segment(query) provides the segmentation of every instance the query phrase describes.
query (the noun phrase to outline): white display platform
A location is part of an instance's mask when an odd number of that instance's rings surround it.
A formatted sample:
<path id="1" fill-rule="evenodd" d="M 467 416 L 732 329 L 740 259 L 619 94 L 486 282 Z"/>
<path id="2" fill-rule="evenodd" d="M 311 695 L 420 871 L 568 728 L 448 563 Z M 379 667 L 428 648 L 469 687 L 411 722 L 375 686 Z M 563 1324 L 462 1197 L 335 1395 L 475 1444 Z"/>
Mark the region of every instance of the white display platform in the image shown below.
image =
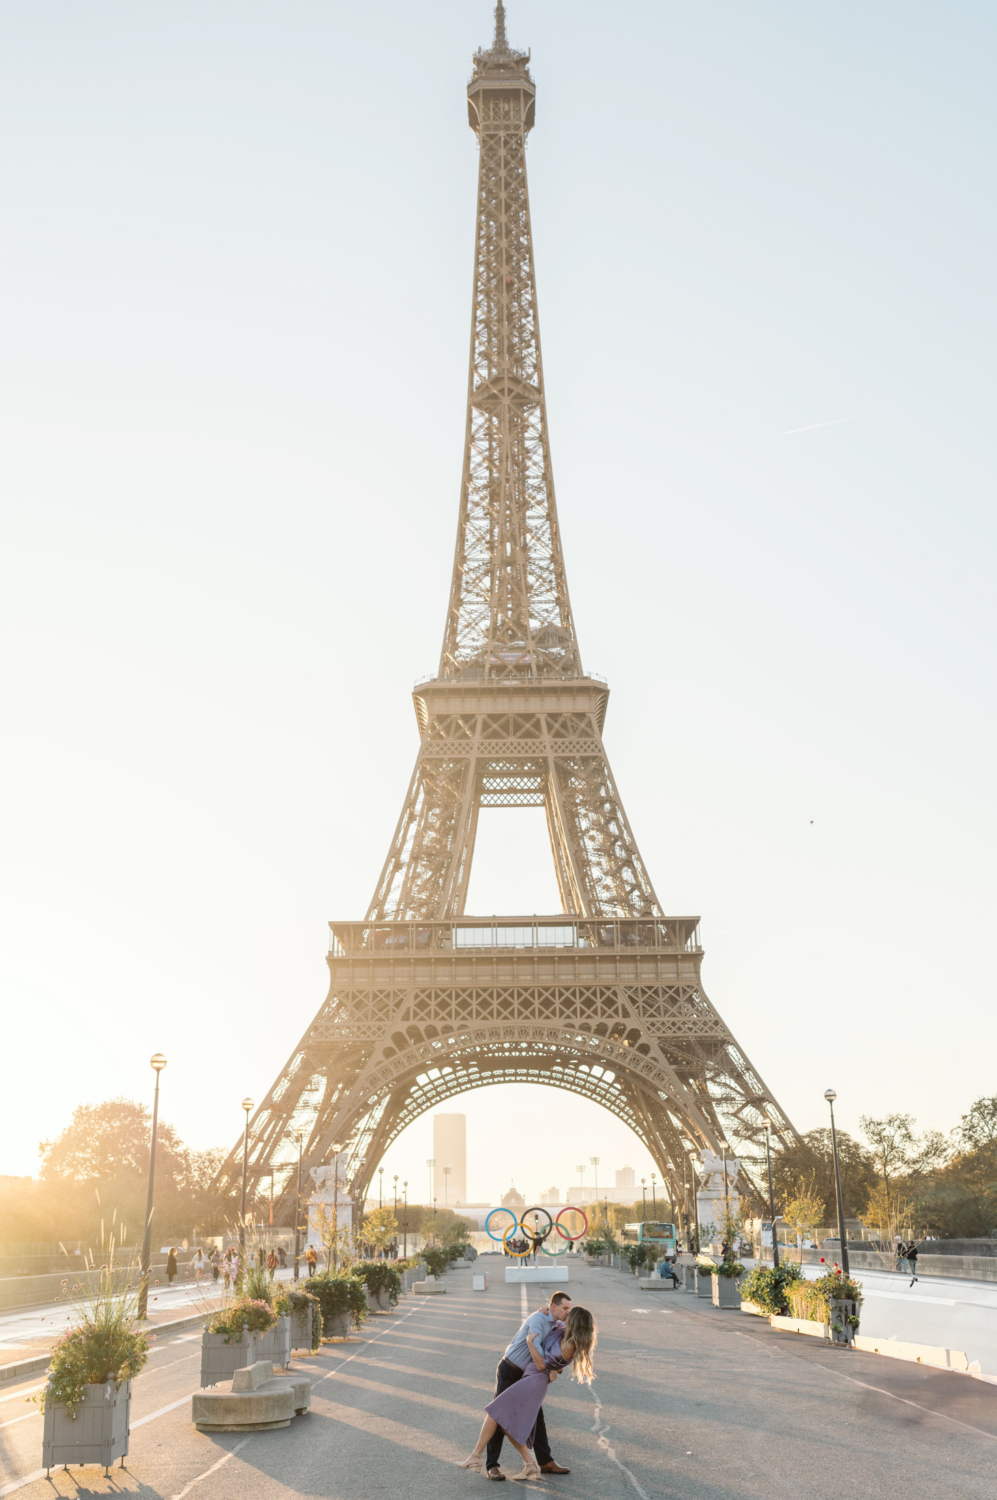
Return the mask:
<path id="1" fill-rule="evenodd" d="M 536 1283 L 569 1282 L 569 1268 L 565 1266 L 531 1267 L 508 1267 L 505 1271 L 505 1284 L 526 1283 Z"/>

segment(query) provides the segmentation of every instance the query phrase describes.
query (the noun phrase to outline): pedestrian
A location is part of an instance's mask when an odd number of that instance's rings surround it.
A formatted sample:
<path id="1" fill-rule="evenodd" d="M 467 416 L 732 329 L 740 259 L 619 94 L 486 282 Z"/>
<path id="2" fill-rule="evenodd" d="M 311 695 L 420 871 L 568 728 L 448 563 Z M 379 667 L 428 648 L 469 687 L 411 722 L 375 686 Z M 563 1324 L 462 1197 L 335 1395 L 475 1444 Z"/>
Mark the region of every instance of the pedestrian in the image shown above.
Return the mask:
<path id="1" fill-rule="evenodd" d="M 315 1272 L 317 1264 L 317 1252 L 314 1246 L 310 1245 L 307 1250 L 305 1258 L 307 1267 L 307 1273 L 309 1278 L 313 1276 Z"/>
<path id="2" fill-rule="evenodd" d="M 904 1245 L 899 1236 L 894 1236 L 894 1247 L 895 1269 L 902 1272 L 905 1269 L 904 1264 Z"/>
<path id="3" fill-rule="evenodd" d="M 267 1256 L 266 1264 L 269 1277 L 273 1279 L 279 1264 L 275 1250 L 271 1248 Z"/>
<path id="4" fill-rule="evenodd" d="M 556 1292 L 547 1306 L 530 1315 L 507 1347 L 496 1371 L 496 1399 L 521 1380 L 526 1372 L 537 1367 L 532 1345 L 542 1352 L 557 1323 L 566 1322 L 572 1311 L 571 1297 L 566 1293 Z M 478 1446 L 470 1458 L 477 1456 L 478 1462 L 467 1466 L 480 1468 L 480 1454 L 486 1447 L 485 1468 L 489 1479 L 504 1479 L 499 1463 L 502 1444 L 506 1431 L 501 1418 L 485 1408 L 494 1424 L 487 1433 L 488 1418 L 483 1426 Z M 569 1471 L 553 1461 L 541 1404 L 546 1390 L 545 1384 L 525 1432 L 535 1439 L 524 1446 L 533 1447 L 541 1472 L 561 1475 Z M 517 1423 L 508 1434 L 523 1454 Z M 531 1461 L 523 1457 L 529 1469 Z M 532 1396 L 527 1406 L 533 1407 Z"/>
<path id="5" fill-rule="evenodd" d="M 286 1268 L 287 1262 L 286 1252 L 283 1246 L 279 1246 L 277 1252 L 278 1260 L 280 1269 Z"/>
<path id="6" fill-rule="evenodd" d="M 265 1251 L 262 1245 L 258 1247 L 257 1256 L 258 1268 L 262 1271 L 265 1265 Z"/>
<path id="7" fill-rule="evenodd" d="M 912 1278 L 910 1283 L 911 1287 L 918 1279 L 916 1275 L 916 1268 L 918 1252 L 918 1243 L 913 1240 L 908 1243 L 906 1248 L 907 1252 L 906 1258 L 910 1273 Z"/>
<path id="8" fill-rule="evenodd" d="M 572 1307 L 563 1321 L 542 1311 L 532 1316 L 521 1330 L 529 1362 L 485 1407 L 486 1415 L 475 1449 L 460 1466 L 480 1472 L 486 1447 L 489 1461 L 495 1447 L 495 1463 L 488 1461 L 488 1478 L 505 1478 L 496 1461 L 503 1437 L 507 1435 L 524 1460 L 524 1469 L 514 1479 L 537 1479 L 544 1473 L 564 1474 L 570 1471 L 543 1457 L 549 1453 L 542 1408 L 549 1386 L 569 1364 L 579 1382 L 590 1384 L 593 1378 L 592 1357 L 596 1344 L 596 1327 L 591 1312 L 581 1307 Z M 542 1319 L 541 1330 L 536 1332 L 529 1325 Z M 519 1336 L 509 1348 L 514 1351 Z"/>
<path id="9" fill-rule="evenodd" d="M 206 1261 L 202 1250 L 199 1246 L 189 1264 L 188 1270 L 193 1273 L 195 1279 L 199 1284 L 206 1268 Z"/>
<path id="10" fill-rule="evenodd" d="M 172 1285 L 176 1277 L 178 1268 L 177 1259 L 177 1251 L 175 1247 L 169 1249 L 166 1270 L 168 1284 Z"/>
<path id="11" fill-rule="evenodd" d="M 232 1262 L 233 1252 L 230 1246 L 221 1259 L 221 1269 L 226 1296 L 229 1293 L 233 1276 L 233 1264 Z"/>
<path id="12" fill-rule="evenodd" d="M 213 1282 L 217 1283 L 219 1279 L 221 1257 L 219 1252 L 216 1247 L 210 1256 L 210 1260 Z"/>

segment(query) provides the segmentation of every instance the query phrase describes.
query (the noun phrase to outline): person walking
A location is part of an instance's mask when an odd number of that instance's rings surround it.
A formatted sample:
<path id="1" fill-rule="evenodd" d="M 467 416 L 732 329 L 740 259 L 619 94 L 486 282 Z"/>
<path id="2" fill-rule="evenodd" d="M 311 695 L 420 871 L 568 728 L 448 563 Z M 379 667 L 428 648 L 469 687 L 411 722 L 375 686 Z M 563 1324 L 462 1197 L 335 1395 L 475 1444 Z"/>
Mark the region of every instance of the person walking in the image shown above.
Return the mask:
<path id="1" fill-rule="evenodd" d="M 267 1256 L 266 1264 L 269 1276 L 272 1281 L 278 1268 L 279 1262 L 275 1250 L 271 1248 Z"/>
<path id="2" fill-rule="evenodd" d="M 496 1369 L 496 1399 L 522 1379 L 526 1371 L 535 1367 L 536 1361 L 530 1346 L 530 1340 L 540 1349 L 557 1322 L 566 1321 L 572 1306 L 568 1293 L 556 1292 L 546 1308 L 541 1308 L 526 1319 L 506 1349 Z M 570 1471 L 553 1461 L 541 1404 L 542 1395 L 535 1414 L 535 1441 L 532 1445 L 541 1471 L 545 1473 L 564 1474 Z M 505 1476 L 498 1464 L 505 1433 L 498 1419 L 485 1439 L 486 1451 L 485 1468 L 489 1480 L 504 1480 Z"/>
<path id="3" fill-rule="evenodd" d="M 305 1257 L 308 1277 L 311 1278 L 315 1273 L 317 1262 L 317 1252 L 314 1246 L 309 1246 Z"/>
<path id="4" fill-rule="evenodd" d="M 221 1271 L 226 1295 L 229 1293 L 232 1281 L 234 1280 L 233 1259 L 233 1251 L 231 1246 L 221 1258 Z"/>
<path id="5" fill-rule="evenodd" d="M 524 1461 L 524 1470 L 511 1477 L 515 1480 L 535 1480 L 545 1473 L 566 1473 L 570 1471 L 552 1462 L 537 1462 L 549 1448 L 547 1444 L 542 1408 L 550 1383 L 570 1364 L 578 1382 L 590 1384 L 593 1378 L 592 1357 L 596 1344 L 596 1327 L 591 1313 L 583 1307 L 572 1307 L 563 1321 L 553 1317 L 538 1335 L 527 1325 L 524 1339 L 530 1361 L 517 1380 L 510 1382 L 485 1408 L 486 1413 L 476 1447 L 460 1467 L 481 1472 L 484 1451 L 507 1435 Z M 488 1466 L 488 1477 L 493 1480 L 506 1478 L 497 1464 Z M 532 1317 L 546 1319 L 550 1316 L 542 1312 Z"/>
<path id="6" fill-rule="evenodd" d="M 213 1282 L 217 1283 L 219 1279 L 220 1273 L 221 1255 L 216 1247 L 211 1253 L 210 1260 Z"/>
<path id="7" fill-rule="evenodd" d="M 199 1246 L 190 1262 L 188 1268 L 193 1274 L 196 1281 L 200 1283 L 206 1268 L 206 1261 L 202 1250 Z"/>
<path id="8" fill-rule="evenodd" d="M 911 1276 L 911 1287 L 918 1279 L 916 1273 L 917 1260 L 918 1254 L 918 1243 L 912 1239 L 906 1246 L 906 1258 Z"/>
<path id="9" fill-rule="evenodd" d="M 168 1283 L 171 1287 L 176 1277 L 178 1268 L 176 1247 L 172 1247 L 169 1251 L 166 1266 L 166 1272 Z"/>
<path id="10" fill-rule="evenodd" d="M 277 1250 L 278 1263 L 280 1269 L 286 1268 L 287 1262 L 287 1258 L 285 1250 L 283 1246 L 279 1246 Z"/>

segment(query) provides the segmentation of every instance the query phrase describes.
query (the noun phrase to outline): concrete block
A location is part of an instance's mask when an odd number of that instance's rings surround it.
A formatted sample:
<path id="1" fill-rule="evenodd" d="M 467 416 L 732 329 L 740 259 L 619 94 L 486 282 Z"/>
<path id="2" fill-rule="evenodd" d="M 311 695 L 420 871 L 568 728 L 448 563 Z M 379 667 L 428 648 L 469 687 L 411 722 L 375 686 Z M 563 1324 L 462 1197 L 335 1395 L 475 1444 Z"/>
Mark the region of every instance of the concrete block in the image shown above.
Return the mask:
<path id="1" fill-rule="evenodd" d="M 828 1336 L 828 1326 L 822 1322 L 798 1319 L 786 1316 L 772 1315 L 769 1319 L 771 1327 L 783 1330 L 816 1337 L 827 1340 Z"/>
<path id="2" fill-rule="evenodd" d="M 487 1291 L 487 1275 L 483 1272 L 475 1272 L 472 1278 L 472 1291 Z"/>
<path id="3" fill-rule="evenodd" d="M 439 1280 L 427 1274 L 425 1280 L 414 1284 L 412 1290 L 416 1295 L 428 1295 L 445 1294 L 447 1290 L 446 1286 Z"/>
<path id="4" fill-rule="evenodd" d="M 857 1335 L 854 1340 L 854 1347 L 859 1350 L 883 1355 L 891 1358 L 914 1362 L 936 1368 L 968 1372 L 970 1367 L 966 1353 L 938 1346 L 929 1346 Z"/>
<path id="5" fill-rule="evenodd" d="M 505 1269 L 505 1284 L 512 1284 L 522 1283 L 543 1284 L 558 1282 L 569 1282 L 569 1268 L 565 1266 L 536 1267 L 522 1266 L 512 1266 Z"/>
<path id="6" fill-rule="evenodd" d="M 643 1290 L 673 1290 L 673 1283 L 671 1278 L 664 1279 L 656 1276 L 651 1277 L 641 1277 L 639 1280 L 639 1287 Z"/>
<path id="7" fill-rule="evenodd" d="M 273 1378 L 273 1361 L 261 1361 L 235 1372 L 230 1391 L 201 1391 L 192 1396 L 192 1419 L 200 1432 L 270 1430 L 289 1426 L 293 1416 L 302 1414 L 310 1407 L 311 1381 L 306 1377 Z"/>

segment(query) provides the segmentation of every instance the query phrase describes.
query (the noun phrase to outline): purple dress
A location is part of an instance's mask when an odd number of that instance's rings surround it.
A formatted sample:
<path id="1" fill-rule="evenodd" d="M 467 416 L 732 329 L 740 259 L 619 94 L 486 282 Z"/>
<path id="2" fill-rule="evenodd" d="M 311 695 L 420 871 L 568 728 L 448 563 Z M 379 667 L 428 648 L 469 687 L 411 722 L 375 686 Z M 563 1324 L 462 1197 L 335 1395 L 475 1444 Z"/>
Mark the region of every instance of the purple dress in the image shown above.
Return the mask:
<path id="1" fill-rule="evenodd" d="M 545 1370 L 538 1370 L 532 1360 L 521 1378 L 488 1403 L 485 1410 L 511 1439 L 532 1450 L 537 1417 L 549 1387 L 548 1370 L 561 1372 L 569 1362 L 561 1356 L 561 1340 L 565 1324 L 557 1321 L 552 1330 L 541 1339 L 540 1350 L 545 1360 Z"/>

